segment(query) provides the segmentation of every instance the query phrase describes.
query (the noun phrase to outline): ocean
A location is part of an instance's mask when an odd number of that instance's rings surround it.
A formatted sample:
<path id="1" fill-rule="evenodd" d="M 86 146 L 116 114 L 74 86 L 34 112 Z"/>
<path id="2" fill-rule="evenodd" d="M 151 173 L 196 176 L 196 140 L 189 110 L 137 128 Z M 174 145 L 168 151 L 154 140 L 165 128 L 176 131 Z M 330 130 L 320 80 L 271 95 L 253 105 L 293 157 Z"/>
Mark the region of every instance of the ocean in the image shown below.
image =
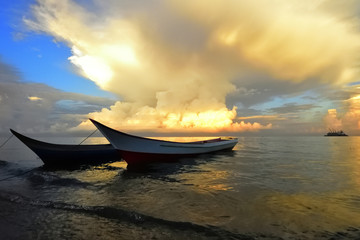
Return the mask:
<path id="1" fill-rule="evenodd" d="M 182 159 L 174 163 L 155 164 L 141 171 L 127 170 L 126 163 L 122 161 L 95 166 L 84 166 L 74 169 L 45 169 L 40 159 L 24 145 L 14 138 L 0 149 L 0 239 L 360 239 L 360 137 L 239 137 L 239 141 L 233 151 Z M 54 138 L 51 142 L 80 142 L 81 139 L 66 140 Z M 94 138 L 93 142 L 103 142 L 104 138 Z M 2 138 L 0 143 L 6 140 Z"/>

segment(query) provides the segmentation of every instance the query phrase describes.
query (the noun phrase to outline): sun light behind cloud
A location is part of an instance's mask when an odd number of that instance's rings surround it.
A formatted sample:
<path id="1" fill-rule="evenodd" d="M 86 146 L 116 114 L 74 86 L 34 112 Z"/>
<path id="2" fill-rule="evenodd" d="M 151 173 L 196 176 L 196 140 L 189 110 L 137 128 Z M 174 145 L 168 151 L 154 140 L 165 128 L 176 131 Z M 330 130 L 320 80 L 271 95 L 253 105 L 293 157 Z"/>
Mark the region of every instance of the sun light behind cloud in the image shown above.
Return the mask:
<path id="1" fill-rule="evenodd" d="M 82 54 L 82 52 L 75 47 L 77 46 L 73 46 L 73 53 L 75 54 L 68 59 L 76 66 L 80 68 L 85 76 L 90 79 L 97 83 L 100 86 L 105 87 L 108 82 L 112 79 L 113 75 L 113 73 L 111 69 L 104 60 L 98 57 L 87 55 Z"/>
<path id="2" fill-rule="evenodd" d="M 222 108 L 215 110 L 210 110 L 202 112 L 194 112 L 186 111 L 182 113 L 180 112 L 170 112 L 160 110 L 146 106 L 142 107 L 136 104 L 118 102 L 110 108 L 112 109 L 103 108 L 100 112 L 89 113 L 89 118 L 96 119 L 116 129 L 132 131 L 135 130 L 152 130 L 157 129 L 158 132 L 190 132 L 194 133 L 209 132 L 213 133 L 222 132 L 232 132 L 255 131 L 272 128 L 272 124 L 263 125 L 256 122 L 251 123 L 242 121 L 238 122 L 236 120 L 236 108 L 229 110 L 226 108 Z M 73 130 L 88 130 L 93 129 L 93 126 L 89 120 L 86 120 Z M 129 114 L 133 112 L 135 114 Z"/>
<path id="3" fill-rule="evenodd" d="M 130 46 L 124 45 L 110 45 L 108 46 L 104 46 L 103 51 L 105 55 L 116 60 L 120 62 L 128 65 L 137 66 L 139 63 L 135 54 L 134 50 Z"/>

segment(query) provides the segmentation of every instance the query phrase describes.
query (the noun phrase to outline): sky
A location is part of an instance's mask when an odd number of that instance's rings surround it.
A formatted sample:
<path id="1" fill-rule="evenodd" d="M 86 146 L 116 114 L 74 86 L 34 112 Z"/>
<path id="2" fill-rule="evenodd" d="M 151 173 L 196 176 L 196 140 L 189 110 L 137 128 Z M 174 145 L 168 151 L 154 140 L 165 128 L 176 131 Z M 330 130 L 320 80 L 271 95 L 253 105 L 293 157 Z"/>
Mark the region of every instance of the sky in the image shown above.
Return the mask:
<path id="1" fill-rule="evenodd" d="M 342 130 L 351 135 L 360 135 L 360 79 L 359 75 L 360 19 L 360 0 L 339 1 L 335 0 L 225 0 L 191 1 L 169 0 L 61 0 L 18 0 L 10 1 L 0 0 L 0 133 L 6 134 L 12 128 L 24 133 L 39 134 L 60 134 L 89 133 L 95 128 L 87 118 L 93 118 L 116 129 L 132 132 L 151 132 L 160 134 L 283 135 L 321 135 L 330 130 Z"/>

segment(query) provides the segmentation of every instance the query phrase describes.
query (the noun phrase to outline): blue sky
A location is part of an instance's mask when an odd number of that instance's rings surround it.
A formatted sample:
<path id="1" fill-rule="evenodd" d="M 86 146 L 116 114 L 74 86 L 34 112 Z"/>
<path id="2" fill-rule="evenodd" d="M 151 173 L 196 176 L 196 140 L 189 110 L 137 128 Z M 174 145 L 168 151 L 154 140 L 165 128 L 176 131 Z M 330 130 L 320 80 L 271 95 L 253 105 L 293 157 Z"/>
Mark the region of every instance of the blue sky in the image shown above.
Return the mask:
<path id="1" fill-rule="evenodd" d="M 29 15 L 29 9 L 32 1 L 18 0 L 14 1 L 3 1 L 0 13 L 0 32 L 1 36 L 0 45 L 0 53 L 3 60 L 17 68 L 20 72 L 24 81 L 32 82 L 43 83 L 58 89 L 69 92 L 74 92 L 98 96 L 114 98 L 112 94 L 102 90 L 91 81 L 75 73 L 76 70 L 67 59 L 71 56 L 71 51 L 69 47 L 60 42 L 56 42 L 53 37 L 43 34 L 36 34 L 28 30 L 22 21 L 25 16 Z"/>

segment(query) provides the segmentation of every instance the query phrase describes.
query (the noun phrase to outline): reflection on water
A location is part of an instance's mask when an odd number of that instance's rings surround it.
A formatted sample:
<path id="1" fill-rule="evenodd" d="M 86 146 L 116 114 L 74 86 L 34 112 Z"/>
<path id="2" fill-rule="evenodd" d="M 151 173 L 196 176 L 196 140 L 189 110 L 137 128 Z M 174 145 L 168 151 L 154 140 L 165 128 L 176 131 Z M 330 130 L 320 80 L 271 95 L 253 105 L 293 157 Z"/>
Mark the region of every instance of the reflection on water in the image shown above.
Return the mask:
<path id="1" fill-rule="evenodd" d="M 332 166 L 334 173 L 335 171 L 339 174 L 342 174 L 344 178 L 348 180 L 346 184 L 357 184 L 353 187 L 360 187 L 360 147 L 359 149 L 360 143 L 360 137 L 348 137 L 343 139 L 335 138 L 330 138 L 329 141 L 330 148 L 329 149 L 332 154 L 331 168 Z"/>
<path id="2" fill-rule="evenodd" d="M 18 176 L 5 181 L 0 181 L 0 229 L 9 238 L 31 239 L 36 238 L 83 238 L 83 236 L 96 236 L 100 238 L 117 239 L 121 238 L 132 239 L 154 238 L 159 239 L 244 239 L 358 239 L 360 235 L 360 150 L 360 137 L 338 138 L 309 137 L 241 137 L 234 151 L 182 159 L 174 163 L 155 164 L 142 171 L 129 171 L 124 161 L 96 166 L 89 166 L 71 170 L 50 170 L 44 169 L 34 155 L 20 144 L 13 143 L 0 151 L 0 176 Z M 29 169 L 34 169 L 25 175 L 20 174 Z M 99 143 L 100 138 L 93 143 Z"/>

